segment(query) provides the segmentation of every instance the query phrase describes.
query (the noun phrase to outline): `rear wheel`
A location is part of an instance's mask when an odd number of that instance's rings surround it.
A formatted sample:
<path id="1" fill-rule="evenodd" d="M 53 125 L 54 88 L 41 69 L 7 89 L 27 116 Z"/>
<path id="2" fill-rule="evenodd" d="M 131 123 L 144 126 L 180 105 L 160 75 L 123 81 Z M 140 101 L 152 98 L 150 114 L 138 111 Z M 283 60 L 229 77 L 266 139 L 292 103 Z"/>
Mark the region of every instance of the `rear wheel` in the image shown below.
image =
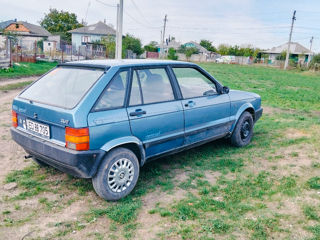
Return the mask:
<path id="1" fill-rule="evenodd" d="M 136 185 L 139 175 L 139 164 L 138 160 L 136 156 L 133 152 L 128 149 L 124 148 L 116 148 L 108 153 L 101 163 L 99 168 L 96 174 L 92 180 L 94 189 L 98 195 L 106 200 L 111 200 L 113 201 L 118 200 L 124 197 L 130 193 Z"/>
<path id="2" fill-rule="evenodd" d="M 242 147 L 248 145 L 251 141 L 253 134 L 253 128 L 254 124 L 252 115 L 248 112 L 244 112 L 240 117 L 236 126 L 232 134 L 231 139 L 231 144 L 234 146 L 238 147 Z"/>

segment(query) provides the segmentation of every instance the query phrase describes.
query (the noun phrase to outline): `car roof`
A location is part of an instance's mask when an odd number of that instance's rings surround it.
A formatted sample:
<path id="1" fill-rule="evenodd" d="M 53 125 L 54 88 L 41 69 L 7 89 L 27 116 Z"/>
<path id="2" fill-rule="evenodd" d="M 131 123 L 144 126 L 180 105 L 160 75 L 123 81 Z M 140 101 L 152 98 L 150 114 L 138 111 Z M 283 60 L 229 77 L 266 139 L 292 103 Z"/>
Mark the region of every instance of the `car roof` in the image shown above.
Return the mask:
<path id="1" fill-rule="evenodd" d="M 161 60 L 141 59 L 124 59 L 120 60 L 110 59 L 106 59 L 104 60 L 88 60 L 78 61 L 68 62 L 60 65 L 66 66 L 91 67 L 104 68 L 108 68 L 117 66 L 121 67 L 128 66 L 139 66 L 158 65 L 167 65 L 171 64 L 178 65 L 195 65 L 195 64 L 188 62 L 179 61 L 167 60 Z"/>

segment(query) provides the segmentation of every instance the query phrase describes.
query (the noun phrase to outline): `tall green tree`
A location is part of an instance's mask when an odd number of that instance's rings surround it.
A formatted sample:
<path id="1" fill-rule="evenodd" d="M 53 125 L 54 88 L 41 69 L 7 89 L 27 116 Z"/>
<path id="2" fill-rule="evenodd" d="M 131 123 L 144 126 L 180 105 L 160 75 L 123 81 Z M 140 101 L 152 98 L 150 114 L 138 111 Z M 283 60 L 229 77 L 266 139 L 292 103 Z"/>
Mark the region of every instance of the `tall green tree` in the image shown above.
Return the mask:
<path id="1" fill-rule="evenodd" d="M 124 36 L 122 43 L 123 41 L 122 47 L 123 45 L 123 52 L 127 51 L 125 50 L 130 50 L 137 54 L 137 55 L 141 55 L 144 51 L 143 47 L 142 49 L 142 44 L 140 39 L 136 38 L 133 36 L 129 34 L 126 34 L 125 38 Z"/>
<path id="2" fill-rule="evenodd" d="M 218 50 L 213 46 L 211 41 L 203 39 L 203 40 L 200 41 L 200 45 L 208 50 L 208 51 L 215 52 Z"/>
<path id="3" fill-rule="evenodd" d="M 82 24 L 78 22 L 76 14 L 61 10 L 61 12 L 54 8 L 50 8 L 49 13 L 45 14 L 45 17 L 40 21 L 40 25 L 50 32 L 51 33 L 61 35 L 62 39 L 71 42 L 71 34 L 67 32 L 69 31 L 83 26 Z"/>

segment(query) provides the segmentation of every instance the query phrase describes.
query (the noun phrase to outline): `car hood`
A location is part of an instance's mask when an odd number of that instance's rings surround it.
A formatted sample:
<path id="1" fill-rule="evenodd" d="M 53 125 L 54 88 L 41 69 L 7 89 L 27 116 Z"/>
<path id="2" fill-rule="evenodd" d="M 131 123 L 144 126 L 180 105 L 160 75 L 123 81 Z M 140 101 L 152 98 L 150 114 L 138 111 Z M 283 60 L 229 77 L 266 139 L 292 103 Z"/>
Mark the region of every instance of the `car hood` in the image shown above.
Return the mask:
<path id="1" fill-rule="evenodd" d="M 257 93 L 243 91 L 239 90 L 230 90 L 229 94 L 233 96 L 238 96 L 236 97 L 244 99 L 247 98 L 261 98 L 260 95 L 256 94 Z"/>

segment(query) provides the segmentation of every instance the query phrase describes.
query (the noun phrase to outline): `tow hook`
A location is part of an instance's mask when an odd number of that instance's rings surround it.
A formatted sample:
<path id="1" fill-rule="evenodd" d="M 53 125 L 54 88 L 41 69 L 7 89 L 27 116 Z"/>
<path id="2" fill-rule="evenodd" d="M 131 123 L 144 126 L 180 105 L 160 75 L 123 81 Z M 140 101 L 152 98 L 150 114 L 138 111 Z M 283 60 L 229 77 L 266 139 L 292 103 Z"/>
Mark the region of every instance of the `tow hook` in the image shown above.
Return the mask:
<path id="1" fill-rule="evenodd" d="M 27 155 L 23 157 L 26 159 L 32 158 L 32 156 L 31 155 Z"/>

